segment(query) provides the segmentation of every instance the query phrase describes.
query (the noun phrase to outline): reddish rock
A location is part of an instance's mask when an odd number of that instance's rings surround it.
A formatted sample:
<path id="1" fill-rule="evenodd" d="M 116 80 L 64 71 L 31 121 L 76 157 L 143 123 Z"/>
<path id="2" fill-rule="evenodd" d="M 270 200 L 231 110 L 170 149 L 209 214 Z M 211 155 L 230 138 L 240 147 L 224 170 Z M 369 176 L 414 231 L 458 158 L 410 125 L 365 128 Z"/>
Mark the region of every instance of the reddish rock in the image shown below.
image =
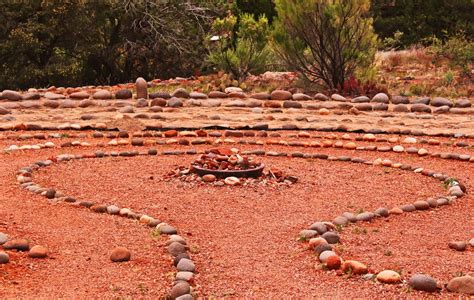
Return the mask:
<path id="1" fill-rule="evenodd" d="M 48 250 L 46 247 L 39 245 L 34 245 L 36 246 L 32 247 L 28 254 L 29 257 L 34 258 L 46 258 L 48 255 Z"/>
<path id="2" fill-rule="evenodd" d="M 176 130 L 170 130 L 166 131 L 163 133 L 165 137 L 175 137 L 179 134 L 178 133 Z"/>
<path id="3" fill-rule="evenodd" d="M 341 268 L 344 273 L 348 273 L 350 272 L 353 274 L 359 275 L 366 274 L 368 271 L 368 267 L 360 262 L 353 260 L 348 260 L 343 263 Z"/>
<path id="4" fill-rule="evenodd" d="M 124 262 L 129 261 L 131 257 L 131 253 L 127 248 L 123 247 L 117 247 L 111 251 L 110 259 L 114 262 Z"/>
<path id="5" fill-rule="evenodd" d="M 29 241 L 25 239 L 12 239 L 14 240 L 10 240 L 3 244 L 3 248 L 6 250 L 10 250 L 27 251 L 30 249 Z"/>
<path id="6" fill-rule="evenodd" d="M 331 256 L 327 259 L 326 264 L 327 268 L 330 270 L 336 270 L 340 268 L 342 262 L 340 257 L 338 256 Z"/>

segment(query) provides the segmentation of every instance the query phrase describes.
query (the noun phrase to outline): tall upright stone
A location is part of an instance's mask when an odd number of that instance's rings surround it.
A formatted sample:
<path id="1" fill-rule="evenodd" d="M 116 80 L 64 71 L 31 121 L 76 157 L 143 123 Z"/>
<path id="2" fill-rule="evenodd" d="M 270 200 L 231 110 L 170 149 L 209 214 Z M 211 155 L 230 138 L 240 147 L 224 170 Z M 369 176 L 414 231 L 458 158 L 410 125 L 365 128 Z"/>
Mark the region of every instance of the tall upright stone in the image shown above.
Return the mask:
<path id="1" fill-rule="evenodd" d="M 148 99 L 148 94 L 147 87 L 148 89 L 147 82 L 142 77 L 138 77 L 136 81 L 136 85 L 137 99 L 143 98 L 144 99 Z"/>

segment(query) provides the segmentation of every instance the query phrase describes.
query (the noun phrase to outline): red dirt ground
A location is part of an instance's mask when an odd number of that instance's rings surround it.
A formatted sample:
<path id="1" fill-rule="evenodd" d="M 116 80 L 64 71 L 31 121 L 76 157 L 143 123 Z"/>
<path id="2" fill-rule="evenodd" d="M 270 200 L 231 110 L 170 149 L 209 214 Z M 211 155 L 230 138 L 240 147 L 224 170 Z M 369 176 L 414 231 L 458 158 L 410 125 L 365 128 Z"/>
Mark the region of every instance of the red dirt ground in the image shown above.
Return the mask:
<path id="1" fill-rule="evenodd" d="M 179 165 L 187 165 L 194 157 L 146 157 L 93 159 L 58 164 L 35 173 L 37 183 L 55 188 L 80 199 L 118 205 L 151 215 L 176 226 L 191 245 L 191 254 L 198 267 L 196 279 L 198 296 L 272 298 L 303 296 L 321 298 L 418 297 L 433 295 L 410 291 L 401 285 L 382 285 L 315 269 L 318 263 L 315 256 L 296 240 L 299 231 L 315 221 L 330 220 L 345 211 L 372 210 L 382 206 L 390 207 L 446 193 L 439 181 L 421 175 L 394 169 L 331 161 L 263 157 L 262 161 L 269 166 L 273 165 L 299 177 L 300 181 L 295 186 L 278 188 L 218 187 L 197 184 L 193 186 L 175 179 L 164 181 L 163 175 Z M 97 214 L 65 204 L 52 205 L 44 198 L 19 189 L 13 175 L 18 168 L 30 162 L 51 156 L 51 149 L 4 155 L 0 162 L 0 175 L 4 190 L 0 197 L 0 230 L 14 236 L 30 238 L 35 243 L 47 246 L 52 252 L 51 258 L 44 260 L 30 260 L 23 254 L 11 254 L 11 264 L 0 266 L 0 297 L 12 298 L 17 297 L 115 297 L 154 298 L 166 295 L 173 279 L 173 268 L 164 248 L 164 238 L 152 238 L 150 229 L 126 219 Z M 340 250 L 345 258 L 353 258 L 367 263 L 375 271 L 390 268 L 401 271 L 405 278 L 414 273 L 425 272 L 445 282 L 459 272 L 473 272 L 474 254 L 472 250 L 461 253 L 447 249 L 449 240 L 468 240 L 473 236 L 474 220 L 470 215 L 474 208 L 471 194 L 452 206 L 420 213 L 414 213 L 356 226 L 367 228 L 368 234 L 358 233 L 351 227 L 343 230 Z M 474 175 L 472 164 L 448 160 L 375 152 L 269 146 L 237 146 L 243 149 L 314 152 L 370 158 L 385 157 L 395 161 L 424 166 L 456 176 L 470 189 L 474 188 Z M 133 252 L 132 261 L 122 264 L 113 264 L 108 259 L 108 253 L 114 246 L 126 246 Z M 54 149 L 53 153 L 85 153 L 92 149 Z M 0 148 L 6 148 L 12 142 L 0 141 Z M 181 146 L 160 146 L 159 150 L 177 148 Z M 444 152 L 451 148 L 429 146 Z"/>

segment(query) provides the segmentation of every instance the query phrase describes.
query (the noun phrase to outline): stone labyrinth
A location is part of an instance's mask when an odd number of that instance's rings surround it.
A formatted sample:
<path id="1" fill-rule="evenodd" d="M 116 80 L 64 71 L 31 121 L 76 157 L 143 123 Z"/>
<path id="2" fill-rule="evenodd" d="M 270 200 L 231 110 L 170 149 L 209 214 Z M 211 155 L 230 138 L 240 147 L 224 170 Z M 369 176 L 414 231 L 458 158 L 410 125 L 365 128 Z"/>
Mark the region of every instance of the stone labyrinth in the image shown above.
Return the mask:
<path id="1" fill-rule="evenodd" d="M 0 136 L 3 194 L 0 199 L 0 296 L 7 297 L 158 297 L 186 300 L 201 297 L 313 297 L 324 298 L 371 297 L 452 297 L 456 293 L 474 295 L 474 227 L 472 190 L 474 181 L 474 109 L 464 100 L 416 99 L 378 94 L 374 98 L 295 94 L 285 91 L 248 95 L 237 88 L 205 94 L 178 89 L 172 94 L 161 92 L 148 94 L 147 83 L 139 78 L 137 83 L 112 87 L 56 88 L 29 91 L 23 94 L 8 90 L 0 94 Z M 264 165 L 263 172 L 253 177 L 240 177 L 238 172 L 254 169 Z M 196 167 L 211 170 L 197 175 Z M 234 171 L 230 176 L 220 174 L 222 170 Z"/>

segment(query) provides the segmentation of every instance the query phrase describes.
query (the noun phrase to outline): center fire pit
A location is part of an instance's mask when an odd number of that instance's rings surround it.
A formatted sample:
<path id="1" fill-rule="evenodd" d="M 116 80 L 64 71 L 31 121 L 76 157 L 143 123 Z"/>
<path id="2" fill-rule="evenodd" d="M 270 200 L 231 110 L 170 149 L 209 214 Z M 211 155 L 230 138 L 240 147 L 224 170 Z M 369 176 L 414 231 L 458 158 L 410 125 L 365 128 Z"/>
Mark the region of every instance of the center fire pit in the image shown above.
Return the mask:
<path id="1" fill-rule="evenodd" d="M 200 176 L 211 174 L 220 179 L 229 177 L 248 178 L 257 178 L 261 176 L 265 167 L 263 163 L 256 162 L 251 158 L 247 156 L 238 154 L 238 149 L 220 148 L 215 149 L 212 149 L 203 154 L 191 164 L 191 167 L 190 171 L 199 175 Z"/>

